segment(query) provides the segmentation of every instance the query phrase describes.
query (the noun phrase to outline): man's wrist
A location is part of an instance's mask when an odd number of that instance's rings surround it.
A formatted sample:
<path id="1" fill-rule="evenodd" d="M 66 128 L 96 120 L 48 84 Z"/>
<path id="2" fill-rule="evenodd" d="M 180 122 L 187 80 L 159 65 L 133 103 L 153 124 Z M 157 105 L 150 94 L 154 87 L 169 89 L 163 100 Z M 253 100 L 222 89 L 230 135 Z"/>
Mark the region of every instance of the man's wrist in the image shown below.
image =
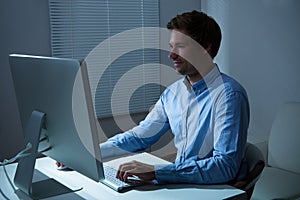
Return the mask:
<path id="1" fill-rule="evenodd" d="M 167 182 L 166 180 L 171 179 L 169 178 L 174 176 L 175 166 L 175 164 L 158 164 L 154 166 L 155 178 L 155 179 L 159 185 L 160 184 Z"/>

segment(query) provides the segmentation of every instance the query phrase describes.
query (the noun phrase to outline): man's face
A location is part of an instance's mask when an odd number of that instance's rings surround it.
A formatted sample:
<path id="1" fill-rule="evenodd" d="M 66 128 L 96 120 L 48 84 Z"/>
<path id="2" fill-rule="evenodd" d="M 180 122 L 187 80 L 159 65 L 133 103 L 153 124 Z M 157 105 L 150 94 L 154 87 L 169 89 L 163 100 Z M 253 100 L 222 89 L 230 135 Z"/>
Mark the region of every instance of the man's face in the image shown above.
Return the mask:
<path id="1" fill-rule="evenodd" d="M 175 70 L 182 75 L 186 75 L 191 78 L 192 77 L 202 77 L 206 75 L 211 69 L 213 65 L 213 61 L 209 54 L 207 50 L 203 48 L 200 44 L 191 38 L 183 31 L 177 30 L 175 29 L 171 31 L 170 40 L 169 45 L 170 43 L 171 51 L 168 57 L 173 60 Z"/>
<path id="2" fill-rule="evenodd" d="M 195 54 L 195 48 L 191 39 L 184 34 L 184 32 L 180 32 L 177 30 L 172 30 L 171 33 L 170 38 L 170 42 L 169 42 L 171 49 L 169 56 L 169 58 L 173 60 L 175 70 L 182 75 L 186 75 L 191 76 L 195 75 L 199 73 L 195 67 L 189 62 L 188 63 L 187 58 L 189 61 L 190 56 Z"/>

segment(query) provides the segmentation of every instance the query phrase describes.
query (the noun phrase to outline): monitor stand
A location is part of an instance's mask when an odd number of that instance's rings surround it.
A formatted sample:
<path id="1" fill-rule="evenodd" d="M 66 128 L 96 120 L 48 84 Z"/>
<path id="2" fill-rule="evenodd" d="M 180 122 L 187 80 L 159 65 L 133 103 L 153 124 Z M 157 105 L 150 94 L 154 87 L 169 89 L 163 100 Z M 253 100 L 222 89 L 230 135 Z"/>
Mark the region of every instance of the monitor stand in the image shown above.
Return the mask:
<path id="1" fill-rule="evenodd" d="M 34 182 L 33 184 L 33 177 L 35 164 L 36 160 L 36 156 L 38 155 L 38 147 L 42 128 L 46 119 L 46 114 L 38 111 L 33 111 L 29 119 L 25 132 L 25 142 L 26 144 L 30 143 L 32 147 L 30 155 L 22 158 L 18 161 L 18 163 L 14 179 L 14 183 L 16 187 L 17 187 L 23 192 L 27 195 L 34 199 L 41 199 L 66 193 L 75 192 L 53 179 L 47 179 L 42 181 Z"/>

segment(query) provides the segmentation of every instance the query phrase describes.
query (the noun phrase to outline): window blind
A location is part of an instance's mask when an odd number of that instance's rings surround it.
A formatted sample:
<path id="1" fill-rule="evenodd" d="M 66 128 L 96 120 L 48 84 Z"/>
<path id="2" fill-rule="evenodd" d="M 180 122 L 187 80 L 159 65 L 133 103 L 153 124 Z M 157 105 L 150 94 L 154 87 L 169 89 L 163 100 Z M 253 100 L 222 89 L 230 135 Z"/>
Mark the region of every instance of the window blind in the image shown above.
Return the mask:
<path id="1" fill-rule="evenodd" d="M 115 35 L 131 29 L 142 27 L 159 27 L 159 17 L 158 0 L 124 0 L 120 1 L 116 0 L 49 0 L 49 6 L 51 33 L 52 56 L 57 57 L 83 59 L 99 44 Z M 160 82 L 159 54 L 159 49 L 153 49 L 143 48 L 143 44 L 140 49 L 126 52 L 113 61 L 108 67 L 99 65 L 99 67 L 106 67 L 104 72 L 101 77 L 97 77 L 97 73 L 93 73 L 93 70 L 89 70 L 89 77 L 91 85 L 96 87 L 96 91 L 94 101 L 96 114 L 98 118 L 105 117 L 109 117 L 113 115 L 122 115 L 148 111 L 151 106 L 156 102 L 160 94 L 160 88 L 159 84 L 154 84 Z M 128 42 L 125 37 L 123 40 L 117 42 L 117 46 L 107 46 L 107 57 L 116 48 L 125 48 L 129 46 Z M 118 83 L 124 75 L 129 76 L 124 83 L 122 81 L 122 91 L 116 90 L 120 94 L 113 94 L 119 97 L 112 105 L 112 95 L 114 90 Z M 157 42 L 158 48 L 159 34 L 154 32 L 149 38 L 149 33 L 141 32 L 142 36 L 148 34 L 142 44 Z M 122 99 L 122 93 L 131 92 L 129 100 Z M 149 71 L 149 63 L 153 63 Z M 132 91 L 132 86 L 137 88 Z M 93 61 L 97 63 L 97 59 Z"/>

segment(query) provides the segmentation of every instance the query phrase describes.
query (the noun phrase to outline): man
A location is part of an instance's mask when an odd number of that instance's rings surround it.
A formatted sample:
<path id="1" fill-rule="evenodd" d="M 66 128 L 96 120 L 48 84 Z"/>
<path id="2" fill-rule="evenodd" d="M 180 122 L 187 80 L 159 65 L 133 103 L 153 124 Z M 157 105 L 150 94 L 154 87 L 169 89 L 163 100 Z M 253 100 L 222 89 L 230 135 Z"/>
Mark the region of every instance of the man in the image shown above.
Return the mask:
<path id="1" fill-rule="evenodd" d="M 125 163 L 120 166 L 116 177 L 126 182 L 129 176 L 137 176 L 146 181 L 156 180 L 159 184 L 170 183 L 188 183 L 205 184 L 224 183 L 237 178 L 242 178 L 246 172 L 244 157 L 245 146 L 247 138 L 247 132 L 249 121 L 249 106 L 246 92 L 238 82 L 226 75 L 219 72 L 217 65 L 213 63 L 213 59 L 217 54 L 221 40 L 221 33 L 220 28 L 214 19 L 202 12 L 194 11 L 178 15 L 169 22 L 167 28 L 171 31 L 170 42 L 171 51 L 168 57 L 174 61 L 174 69 L 185 77 L 174 83 L 165 90 L 151 112 L 138 126 L 124 133 L 116 135 L 100 146 L 103 157 L 121 154 L 125 152 L 135 152 L 143 150 L 155 143 L 168 129 L 172 130 L 175 145 L 178 151 L 175 163 L 164 165 L 150 165 L 135 161 Z"/>

